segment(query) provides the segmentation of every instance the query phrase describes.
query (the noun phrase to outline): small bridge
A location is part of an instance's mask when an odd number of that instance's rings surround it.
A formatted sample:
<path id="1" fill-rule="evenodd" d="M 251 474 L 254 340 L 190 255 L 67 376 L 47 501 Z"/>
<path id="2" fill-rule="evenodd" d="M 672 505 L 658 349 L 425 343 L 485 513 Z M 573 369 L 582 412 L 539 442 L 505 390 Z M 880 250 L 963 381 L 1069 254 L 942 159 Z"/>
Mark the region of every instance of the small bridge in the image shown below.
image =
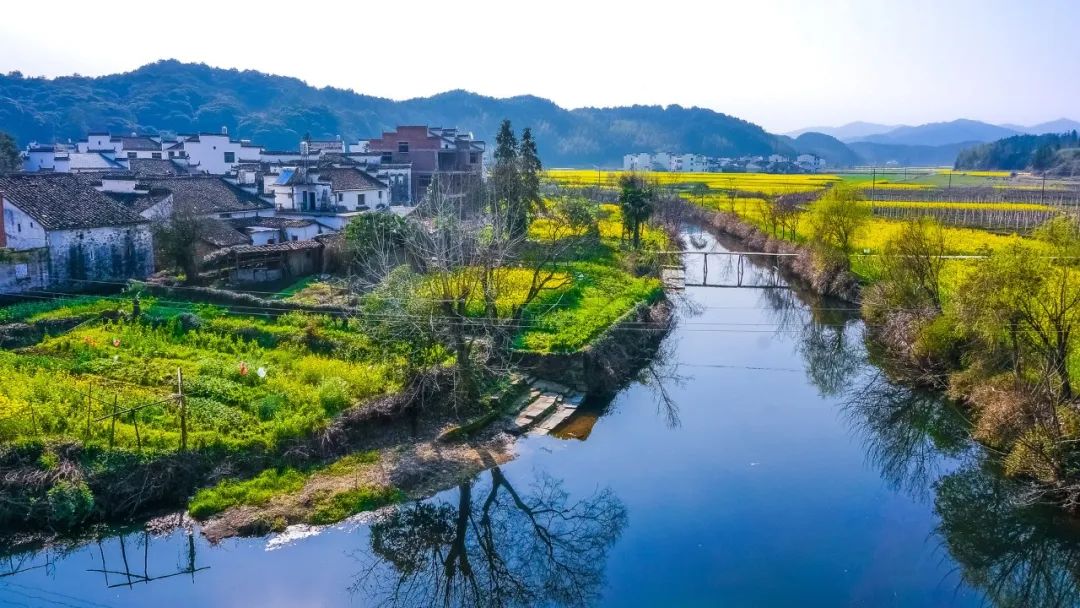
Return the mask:
<path id="1" fill-rule="evenodd" d="M 785 289 L 789 286 L 780 273 L 778 263 L 780 258 L 797 256 L 793 253 L 779 253 L 728 251 L 664 251 L 656 253 L 678 256 L 683 260 L 683 264 L 663 266 L 661 273 L 661 278 L 666 288 L 683 289 L 687 287 L 775 289 Z M 750 272 L 746 272 L 749 258 L 761 260 L 766 263 L 765 267 L 751 264 Z M 714 280 L 709 280 L 711 271 Z"/>

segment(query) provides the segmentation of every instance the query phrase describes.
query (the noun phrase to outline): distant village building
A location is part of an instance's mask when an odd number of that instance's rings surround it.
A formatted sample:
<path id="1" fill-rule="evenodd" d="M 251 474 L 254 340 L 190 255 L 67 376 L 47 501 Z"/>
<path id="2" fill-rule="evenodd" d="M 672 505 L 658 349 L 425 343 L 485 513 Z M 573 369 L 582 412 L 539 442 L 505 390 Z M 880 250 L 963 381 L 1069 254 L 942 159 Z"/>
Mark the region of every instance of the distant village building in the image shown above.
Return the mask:
<path id="1" fill-rule="evenodd" d="M 414 201 L 422 199 L 437 174 L 451 194 L 463 192 L 470 183 L 483 178 L 483 158 L 485 150 L 485 143 L 474 138 L 471 133 L 460 132 L 456 129 L 424 126 L 399 126 L 395 131 L 385 132 L 378 138 L 367 140 L 365 152 L 376 152 L 380 154 L 381 163 L 385 165 L 411 165 L 411 189 Z"/>
<path id="2" fill-rule="evenodd" d="M 273 199 L 276 210 L 279 214 L 307 216 L 316 222 L 332 230 L 340 230 L 354 217 L 365 212 L 387 209 L 390 205 L 390 189 L 388 185 L 370 174 L 356 167 L 324 166 L 304 166 L 282 167 L 276 174 L 272 173 L 264 178 L 264 191 Z"/>
<path id="3" fill-rule="evenodd" d="M 183 136 L 167 150 L 170 158 L 182 160 L 191 172 L 215 175 L 223 175 L 233 172 L 240 163 L 260 162 L 262 157 L 262 149 L 248 140 L 234 140 L 229 137 L 227 130 L 223 128 L 221 134 L 205 133 Z"/>
<path id="4" fill-rule="evenodd" d="M 646 153 L 637 153 L 635 154 L 628 154 L 624 155 L 623 166 L 623 171 L 649 171 L 653 170 L 652 165 L 652 159 L 650 154 Z"/>
<path id="5" fill-rule="evenodd" d="M 154 271 L 153 244 L 148 220 L 102 193 L 96 187 L 97 180 L 89 176 L 58 173 L 26 173 L 0 176 L 0 206 L 3 218 L 3 246 L 18 252 L 34 252 L 33 268 L 30 261 L 21 262 L 27 267 L 15 269 L 14 276 L 23 277 L 12 284 L 0 284 L 0 291 L 14 291 L 53 286 L 83 287 L 82 282 L 108 282 L 147 277 Z M 0 270 L 0 276 L 10 275 Z"/>

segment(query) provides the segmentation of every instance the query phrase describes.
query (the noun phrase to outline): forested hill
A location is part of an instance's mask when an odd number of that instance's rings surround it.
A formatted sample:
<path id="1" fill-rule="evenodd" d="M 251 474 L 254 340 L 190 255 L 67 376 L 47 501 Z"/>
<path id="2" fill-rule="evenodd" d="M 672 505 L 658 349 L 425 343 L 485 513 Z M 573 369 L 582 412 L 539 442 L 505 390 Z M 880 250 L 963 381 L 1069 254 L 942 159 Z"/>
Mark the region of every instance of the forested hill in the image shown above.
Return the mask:
<path id="1" fill-rule="evenodd" d="M 1080 176 L 1080 141 L 1076 130 L 1063 134 L 1019 135 L 972 147 L 961 151 L 957 157 L 956 168 L 970 170 L 1031 170 L 1061 176 Z"/>
<path id="2" fill-rule="evenodd" d="M 150 64 L 131 72 L 98 77 L 26 78 L 16 72 L 0 77 L 0 130 L 10 132 L 22 146 L 31 141 L 48 142 L 82 138 L 91 131 L 170 133 L 229 130 L 230 134 L 274 149 L 295 149 L 305 132 L 316 138 L 342 137 L 351 140 L 374 136 L 401 123 L 453 126 L 472 131 L 476 136 L 493 142 L 499 121 L 509 117 L 517 128 L 531 126 L 536 133 L 542 159 L 549 166 L 620 165 L 623 153 L 665 150 L 728 156 L 793 152 L 786 144 L 752 123 L 706 109 L 650 106 L 567 110 L 539 97 L 527 96 L 499 99 L 459 90 L 400 102 L 333 88 L 314 88 L 297 79 L 249 71 L 227 70 L 169 60 Z"/>

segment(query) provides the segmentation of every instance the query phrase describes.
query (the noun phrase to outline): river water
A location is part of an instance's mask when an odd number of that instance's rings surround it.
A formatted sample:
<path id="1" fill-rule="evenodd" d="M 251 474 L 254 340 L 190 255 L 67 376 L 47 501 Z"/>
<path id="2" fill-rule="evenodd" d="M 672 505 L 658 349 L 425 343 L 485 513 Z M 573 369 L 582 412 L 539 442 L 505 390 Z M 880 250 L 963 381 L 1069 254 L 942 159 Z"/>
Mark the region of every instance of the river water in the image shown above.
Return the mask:
<path id="1" fill-rule="evenodd" d="M 161 536 L 115 532 L 66 548 L 0 558 L 0 606 L 282 606 L 393 605 L 810 606 L 1067 606 L 1077 603 L 1080 544 L 1070 526 L 1045 512 L 1011 506 L 1011 488 L 969 439 L 958 413 L 936 397 L 890 385 L 867 360 L 856 312 L 843 303 L 808 301 L 758 265 L 709 258 L 709 283 L 744 287 L 689 287 L 680 297 L 678 321 L 653 365 L 609 403 L 590 405 L 569 429 L 577 438 L 529 437 L 518 443 L 518 459 L 422 502 L 317 531 L 294 530 L 272 538 L 228 540 L 215 547 L 180 530 Z M 701 256 L 689 255 L 687 281 L 702 281 Z M 715 240 L 707 239 L 708 250 L 725 251 Z"/>

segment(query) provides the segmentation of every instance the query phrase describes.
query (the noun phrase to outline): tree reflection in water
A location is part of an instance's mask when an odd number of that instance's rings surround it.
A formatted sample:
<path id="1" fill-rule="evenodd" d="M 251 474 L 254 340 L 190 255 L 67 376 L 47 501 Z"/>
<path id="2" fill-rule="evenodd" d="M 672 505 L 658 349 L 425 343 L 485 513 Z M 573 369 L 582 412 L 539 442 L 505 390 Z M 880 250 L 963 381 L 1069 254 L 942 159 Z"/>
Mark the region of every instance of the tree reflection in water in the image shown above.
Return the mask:
<path id="1" fill-rule="evenodd" d="M 917 497 L 933 495 L 935 510 L 940 520 L 936 532 L 959 567 L 963 581 L 984 593 L 989 604 L 1003 608 L 1054 608 L 1080 605 L 1080 523 L 1052 506 L 1023 504 L 1023 483 L 1004 478 L 993 454 L 972 444 L 966 423 L 955 407 L 936 394 L 911 390 L 892 383 L 881 372 L 870 375 L 864 385 L 848 392 L 844 408 L 853 425 L 864 435 L 868 456 L 892 485 Z"/>
<path id="2" fill-rule="evenodd" d="M 919 498 L 925 498 L 944 470 L 946 457 L 959 457 L 972 446 L 966 423 L 956 408 L 936 393 L 911 389 L 891 382 L 879 370 L 867 376 L 862 384 L 848 390 L 842 407 L 852 426 L 862 436 L 868 459 L 878 468 L 882 476 L 893 488 L 903 490 Z"/>
<path id="3" fill-rule="evenodd" d="M 385 606 L 586 606 L 599 599 L 607 553 L 628 522 L 624 504 L 609 490 L 603 490 L 586 499 L 572 503 L 561 482 L 541 474 L 525 494 L 519 493 L 497 466 L 489 471 L 490 485 L 482 489 L 476 481 L 459 485 L 457 502 L 420 502 L 400 508 L 371 526 L 371 551 L 356 554 L 364 565 L 352 589 L 379 600 Z"/>
<path id="4" fill-rule="evenodd" d="M 762 289 L 762 301 L 771 313 L 778 333 L 791 333 L 795 335 L 797 351 L 805 361 L 808 378 L 823 397 L 831 397 L 842 393 L 854 378 L 866 365 L 865 351 L 861 343 L 861 332 L 856 322 L 858 318 L 850 306 L 801 293 L 793 289 Z M 811 302 L 809 308 L 805 302 Z"/>
<path id="5" fill-rule="evenodd" d="M 935 509 L 941 520 L 939 531 L 951 555 L 961 565 L 963 578 L 971 585 L 984 591 L 992 604 L 1004 608 L 1042 608 L 1080 606 L 1080 530 L 1076 521 L 1045 505 L 1022 505 L 1016 500 L 1020 490 L 1015 483 L 1003 478 L 991 462 L 982 462 L 946 476 L 937 483 Z"/>

